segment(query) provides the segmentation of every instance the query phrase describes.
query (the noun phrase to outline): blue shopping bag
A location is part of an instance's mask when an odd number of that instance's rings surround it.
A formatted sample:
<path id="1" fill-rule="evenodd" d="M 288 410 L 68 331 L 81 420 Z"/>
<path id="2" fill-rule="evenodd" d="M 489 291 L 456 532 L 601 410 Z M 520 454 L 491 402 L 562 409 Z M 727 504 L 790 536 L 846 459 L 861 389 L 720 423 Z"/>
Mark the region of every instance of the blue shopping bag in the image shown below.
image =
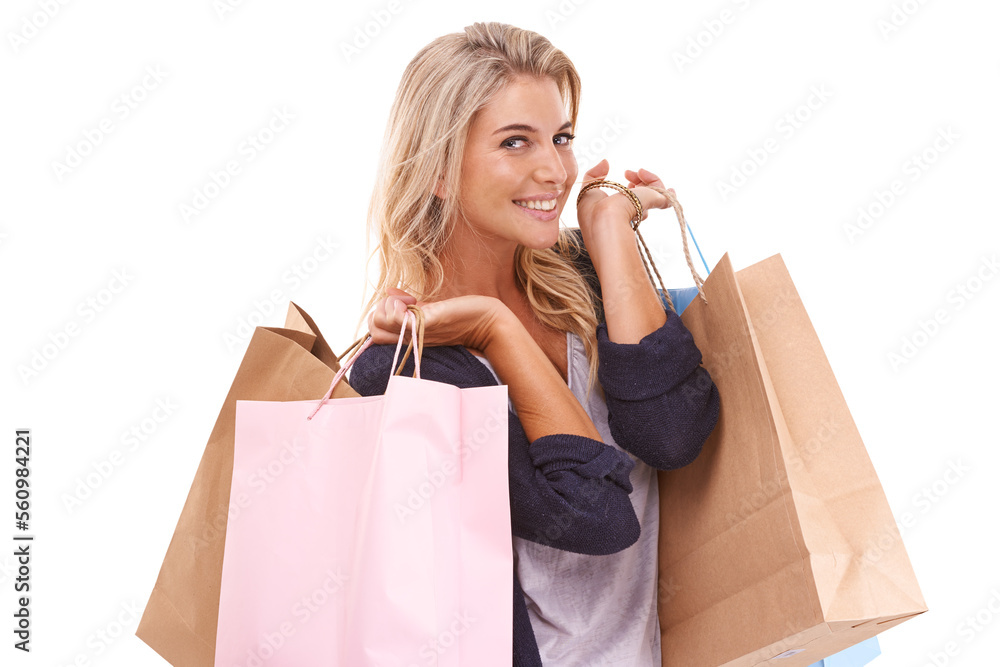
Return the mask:
<path id="1" fill-rule="evenodd" d="M 814 663 L 809 667 L 863 667 L 881 654 L 880 647 L 876 636 L 827 658 Z"/>
<path id="2" fill-rule="evenodd" d="M 677 315 L 681 315 L 686 307 L 694 300 L 698 294 L 698 288 L 694 286 L 682 288 L 668 288 L 668 292 L 673 303 L 674 311 Z M 658 290 L 661 300 L 665 307 L 669 306 L 667 299 L 663 295 L 663 290 Z"/>

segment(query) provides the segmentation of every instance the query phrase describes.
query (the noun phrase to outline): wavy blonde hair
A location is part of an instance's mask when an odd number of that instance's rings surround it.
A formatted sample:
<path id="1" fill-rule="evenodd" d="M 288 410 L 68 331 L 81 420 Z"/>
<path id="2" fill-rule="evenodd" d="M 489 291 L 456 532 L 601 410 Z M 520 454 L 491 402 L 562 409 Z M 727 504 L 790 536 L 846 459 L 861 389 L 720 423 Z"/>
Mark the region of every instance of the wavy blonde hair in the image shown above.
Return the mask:
<path id="1" fill-rule="evenodd" d="M 421 301 L 432 301 L 444 285 L 445 275 L 439 255 L 450 237 L 454 221 L 464 218 L 460 197 L 439 198 L 433 193 L 440 175 L 446 193 L 459 193 L 462 161 L 470 127 L 477 112 L 497 97 L 515 77 L 524 75 L 553 78 L 569 110 L 571 122 L 576 125 L 580 95 L 580 79 L 571 61 L 544 36 L 505 23 L 475 23 L 460 32 L 441 36 L 420 50 L 405 69 L 389 116 L 368 215 L 368 239 L 374 233 L 379 240 L 378 247 L 369 254 L 368 261 L 377 253 L 381 264 L 380 277 L 356 331 L 367 325 L 367 314 L 392 286 L 405 290 Z M 537 319 L 548 328 L 576 333 L 584 343 L 589 365 L 587 396 L 596 383 L 597 368 L 595 294 L 570 261 L 581 250 L 567 228 L 561 228 L 556 247 L 540 250 L 517 246 L 514 257 L 515 283 L 523 290 Z"/>

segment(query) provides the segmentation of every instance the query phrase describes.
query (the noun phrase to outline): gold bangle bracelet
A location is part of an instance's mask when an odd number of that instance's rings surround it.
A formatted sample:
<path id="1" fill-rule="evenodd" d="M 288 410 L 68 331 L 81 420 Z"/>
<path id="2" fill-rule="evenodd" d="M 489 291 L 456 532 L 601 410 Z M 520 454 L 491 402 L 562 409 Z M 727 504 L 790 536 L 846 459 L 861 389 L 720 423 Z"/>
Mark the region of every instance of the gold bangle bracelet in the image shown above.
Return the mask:
<path id="1" fill-rule="evenodd" d="M 633 231 L 635 231 L 642 219 L 643 207 L 638 197 L 633 190 L 624 186 L 619 183 L 602 179 L 598 179 L 585 184 L 581 189 L 577 201 L 577 207 L 583 195 L 592 188 L 599 187 L 605 187 L 614 189 L 629 197 L 636 211 L 630 222 Z"/>

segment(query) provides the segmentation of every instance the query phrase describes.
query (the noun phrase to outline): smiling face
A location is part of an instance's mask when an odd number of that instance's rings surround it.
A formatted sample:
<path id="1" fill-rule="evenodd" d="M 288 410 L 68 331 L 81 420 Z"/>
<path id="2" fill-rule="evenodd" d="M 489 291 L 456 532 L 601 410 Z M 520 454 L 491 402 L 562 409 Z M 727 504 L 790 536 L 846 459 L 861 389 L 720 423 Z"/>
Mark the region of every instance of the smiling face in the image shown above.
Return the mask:
<path id="1" fill-rule="evenodd" d="M 505 240 L 536 249 L 549 248 L 557 242 L 559 219 L 577 175 L 578 167 L 572 148 L 572 129 L 563 100 L 554 79 L 518 76 L 491 103 L 480 110 L 473 120 L 464 152 L 459 194 L 468 224 L 490 241 Z"/>

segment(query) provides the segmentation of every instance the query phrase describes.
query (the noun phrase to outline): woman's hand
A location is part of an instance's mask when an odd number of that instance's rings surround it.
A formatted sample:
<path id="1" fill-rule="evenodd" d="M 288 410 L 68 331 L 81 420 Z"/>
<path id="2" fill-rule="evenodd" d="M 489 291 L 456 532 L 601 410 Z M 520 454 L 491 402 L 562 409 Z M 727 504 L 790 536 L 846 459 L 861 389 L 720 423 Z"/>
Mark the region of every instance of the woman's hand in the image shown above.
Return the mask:
<path id="1" fill-rule="evenodd" d="M 629 197 L 612 189 L 592 188 L 583 195 L 578 206 L 578 219 L 585 243 L 592 254 L 602 240 L 606 243 L 613 239 L 631 239 L 634 234 L 629 223 L 635 215 L 634 205 Z M 641 168 L 637 171 L 625 170 L 628 186 L 640 200 L 643 210 L 641 220 L 645 220 L 650 209 L 671 207 L 663 182 L 652 172 Z M 583 178 L 583 186 L 590 181 L 606 178 L 609 172 L 609 162 L 605 159 L 587 171 Z M 588 242 L 592 238 L 596 241 L 593 248 Z"/>
<path id="2" fill-rule="evenodd" d="M 615 190 L 596 187 L 587 191 L 580 200 L 577 212 L 583 239 L 599 277 L 605 265 L 618 264 L 622 257 L 636 255 L 635 259 L 641 263 L 638 252 L 632 253 L 636 245 L 635 234 L 629 222 L 635 216 L 635 209 L 630 197 Z M 659 177 L 645 169 L 637 171 L 626 170 L 627 185 L 639 199 L 643 209 L 642 220 L 646 218 L 651 208 L 668 208 L 672 205 L 666 193 L 674 190 L 666 190 Z M 604 159 L 585 173 L 583 180 L 583 185 L 591 181 L 605 178 L 609 172 L 609 162 Z"/>
<path id="3" fill-rule="evenodd" d="M 399 338 L 403 317 L 408 305 L 418 305 L 424 314 L 424 346 L 462 345 L 467 348 L 484 353 L 498 328 L 497 324 L 506 306 L 497 298 L 474 295 L 456 297 L 434 302 L 420 302 L 402 290 L 390 287 L 387 296 L 376 304 L 368 319 L 369 332 L 375 344 L 396 344 Z M 408 324 L 403 340 L 409 342 L 412 330 Z"/>

